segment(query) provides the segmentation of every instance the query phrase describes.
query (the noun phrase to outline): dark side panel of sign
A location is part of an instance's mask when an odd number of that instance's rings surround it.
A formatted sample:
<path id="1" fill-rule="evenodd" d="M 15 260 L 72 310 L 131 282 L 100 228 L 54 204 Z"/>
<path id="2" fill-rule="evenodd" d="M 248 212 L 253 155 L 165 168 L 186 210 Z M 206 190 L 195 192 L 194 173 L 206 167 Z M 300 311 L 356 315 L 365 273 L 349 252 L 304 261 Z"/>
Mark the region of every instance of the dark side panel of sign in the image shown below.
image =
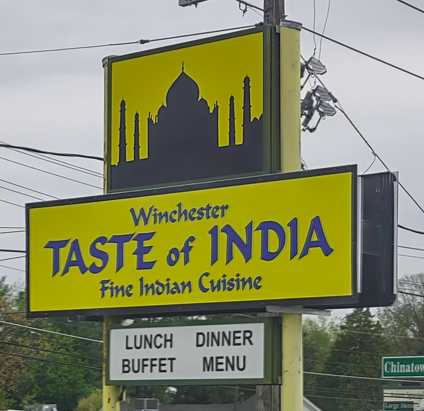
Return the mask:
<path id="1" fill-rule="evenodd" d="M 122 191 L 151 186 L 162 186 L 185 182 L 220 179 L 231 176 L 262 174 L 271 172 L 270 156 L 271 142 L 270 109 L 271 67 L 269 50 L 272 34 L 268 27 L 238 33 L 127 56 L 111 58 L 108 65 L 109 83 L 108 146 L 107 151 L 108 173 L 108 192 Z"/>

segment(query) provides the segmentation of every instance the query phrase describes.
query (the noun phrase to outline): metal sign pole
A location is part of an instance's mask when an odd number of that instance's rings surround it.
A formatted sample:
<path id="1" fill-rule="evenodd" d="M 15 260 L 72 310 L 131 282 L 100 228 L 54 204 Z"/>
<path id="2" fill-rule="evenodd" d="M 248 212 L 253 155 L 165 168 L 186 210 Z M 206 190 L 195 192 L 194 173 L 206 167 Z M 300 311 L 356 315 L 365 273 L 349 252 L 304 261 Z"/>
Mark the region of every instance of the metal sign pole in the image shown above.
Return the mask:
<path id="1" fill-rule="evenodd" d="M 281 137 L 281 163 L 283 172 L 297 171 L 301 169 L 300 142 L 300 34 L 301 24 L 283 20 L 280 26 L 280 48 L 281 70 L 280 74 L 281 88 L 281 113 L 280 117 Z M 283 317 L 282 336 L 282 399 L 281 403 L 283 411 L 303 411 L 303 367 L 302 334 L 302 315 L 284 313 Z"/>

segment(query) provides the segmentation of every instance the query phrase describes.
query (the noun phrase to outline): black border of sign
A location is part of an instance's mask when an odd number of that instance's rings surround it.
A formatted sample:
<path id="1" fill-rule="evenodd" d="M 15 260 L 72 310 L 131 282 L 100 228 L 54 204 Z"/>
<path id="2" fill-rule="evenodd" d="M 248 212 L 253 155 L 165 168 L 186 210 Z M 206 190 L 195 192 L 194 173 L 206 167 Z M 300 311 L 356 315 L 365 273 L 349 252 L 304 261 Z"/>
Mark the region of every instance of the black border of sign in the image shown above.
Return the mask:
<path id="1" fill-rule="evenodd" d="M 26 220 L 26 248 L 27 252 L 26 269 L 27 317 L 31 318 L 84 315 L 89 316 L 112 315 L 123 315 L 129 318 L 133 317 L 162 316 L 166 315 L 175 316 L 181 315 L 225 313 L 244 312 L 266 312 L 266 306 L 273 305 L 287 306 L 300 305 L 318 306 L 323 305 L 328 306 L 342 304 L 349 308 L 349 304 L 353 304 L 358 301 L 357 286 L 357 220 L 358 216 L 357 203 L 357 166 L 353 165 L 343 166 L 323 169 L 266 175 L 259 177 L 251 177 L 200 183 L 160 188 L 152 188 L 144 190 L 101 195 L 97 196 L 39 202 L 26 204 L 25 216 Z M 129 198 L 143 197 L 151 195 L 160 195 L 172 193 L 192 191 L 276 181 L 298 179 L 336 174 L 351 173 L 352 201 L 352 268 L 351 272 L 353 294 L 349 296 L 335 297 L 323 297 L 276 300 L 217 303 L 202 303 L 173 305 L 91 309 L 47 311 L 30 311 L 30 233 L 29 214 L 32 209 L 80 204 L 103 201 L 108 201 Z"/>
<path id="2" fill-rule="evenodd" d="M 242 319 L 238 318 L 214 320 L 201 320 L 151 323 L 146 325 L 140 324 L 136 324 L 128 326 L 123 326 L 119 324 L 112 324 L 108 326 L 106 346 L 107 347 L 106 366 L 106 385 L 130 386 L 173 385 L 210 385 L 231 384 L 235 385 L 250 384 L 254 385 L 271 384 L 281 384 L 280 376 L 281 378 L 281 324 L 278 317 L 269 318 L 261 317 L 256 318 Z M 264 330 L 264 377 L 261 379 L 225 379 L 224 374 L 221 379 L 207 379 L 185 380 L 180 379 L 142 380 L 110 380 L 110 361 L 113 354 L 111 351 L 110 336 L 112 330 L 117 329 L 127 329 L 134 328 L 142 330 L 156 328 L 169 327 L 213 325 L 240 324 L 253 324 L 255 323 L 263 323 L 265 327 Z"/>

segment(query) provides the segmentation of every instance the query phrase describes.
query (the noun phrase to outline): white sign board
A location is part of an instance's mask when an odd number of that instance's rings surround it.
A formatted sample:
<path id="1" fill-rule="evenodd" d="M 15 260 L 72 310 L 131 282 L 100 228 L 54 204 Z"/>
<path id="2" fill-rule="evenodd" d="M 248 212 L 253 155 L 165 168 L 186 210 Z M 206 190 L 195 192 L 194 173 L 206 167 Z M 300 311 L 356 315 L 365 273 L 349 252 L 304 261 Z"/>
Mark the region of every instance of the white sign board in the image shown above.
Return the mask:
<path id="1" fill-rule="evenodd" d="M 110 328 L 108 354 L 108 381 L 119 383 L 142 381 L 159 382 L 157 381 L 190 380 L 200 381 L 204 380 L 243 379 L 260 380 L 265 378 L 265 322 L 211 324 L 137 328 L 130 327 Z"/>

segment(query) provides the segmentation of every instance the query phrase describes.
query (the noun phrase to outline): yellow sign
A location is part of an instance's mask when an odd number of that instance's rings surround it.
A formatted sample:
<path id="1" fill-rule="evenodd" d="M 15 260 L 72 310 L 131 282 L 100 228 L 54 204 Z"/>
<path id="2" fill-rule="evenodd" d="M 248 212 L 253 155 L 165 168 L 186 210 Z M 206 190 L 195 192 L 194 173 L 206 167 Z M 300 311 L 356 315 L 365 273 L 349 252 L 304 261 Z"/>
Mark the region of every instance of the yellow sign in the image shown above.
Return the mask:
<path id="1" fill-rule="evenodd" d="M 285 174 L 182 187 L 172 192 L 168 189 L 151 190 L 56 202 L 28 204 L 28 249 L 29 315 L 62 313 L 71 310 L 77 313 L 120 313 L 174 313 L 177 306 L 181 312 L 219 310 L 219 303 L 237 303 L 243 308 L 263 309 L 265 304 L 282 300 L 287 304 L 330 302 L 333 297 L 352 299 L 355 294 L 355 262 L 356 210 L 355 190 L 356 168 L 344 167 L 337 170 Z"/>
<path id="2" fill-rule="evenodd" d="M 270 173 L 271 121 L 271 107 L 276 101 L 272 88 L 278 90 L 277 77 L 271 75 L 272 41 L 277 34 L 267 26 L 253 29 L 123 56 L 111 57 L 107 64 L 108 82 L 107 104 L 108 108 L 107 134 L 108 192 L 119 191 L 192 181 L 207 180 L 231 176 Z"/>

